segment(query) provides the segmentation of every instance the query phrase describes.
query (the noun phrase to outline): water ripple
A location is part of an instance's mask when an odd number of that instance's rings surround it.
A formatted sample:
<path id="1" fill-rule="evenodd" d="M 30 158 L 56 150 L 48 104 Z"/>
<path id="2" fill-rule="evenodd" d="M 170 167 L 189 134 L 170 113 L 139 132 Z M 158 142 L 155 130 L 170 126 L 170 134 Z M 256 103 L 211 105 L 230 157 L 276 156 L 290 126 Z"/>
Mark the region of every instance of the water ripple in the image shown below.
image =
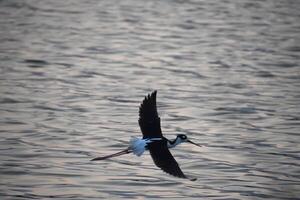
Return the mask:
<path id="1" fill-rule="evenodd" d="M 220 1 L 121 1 L 112 0 L 80 2 L 66 1 L 13 1 L 0 1 L 0 59 L 0 114 L 0 150 L 0 197 L 5 199 L 178 199 L 299 199 L 299 170 L 299 86 L 299 29 L 299 1 Z M 155 166 L 148 152 L 141 157 L 130 155 L 98 162 L 90 162 L 92 158 L 126 149 L 130 136 L 141 136 L 138 124 L 138 114 L 139 106 L 145 95 L 155 89 L 159 90 L 157 104 L 161 119 L 162 130 L 167 138 L 174 139 L 176 134 L 185 133 L 194 141 L 201 144 L 201 148 L 183 144 L 171 150 L 184 173 L 198 179 L 194 182 L 169 176 Z"/>

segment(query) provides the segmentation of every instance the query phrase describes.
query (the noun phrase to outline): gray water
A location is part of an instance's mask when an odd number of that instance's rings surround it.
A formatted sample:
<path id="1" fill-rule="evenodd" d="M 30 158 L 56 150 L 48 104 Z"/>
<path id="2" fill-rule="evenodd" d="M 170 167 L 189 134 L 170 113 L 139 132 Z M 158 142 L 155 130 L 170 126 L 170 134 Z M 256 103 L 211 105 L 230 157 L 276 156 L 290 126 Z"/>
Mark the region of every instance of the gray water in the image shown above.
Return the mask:
<path id="1" fill-rule="evenodd" d="M 145 1 L 131 0 L 122 1 L 112 0 L 66 1 L 53 0 L 1 0 L 0 5 L 0 118 L 0 199 L 177 199 L 181 198 L 218 200 L 251 199 L 300 199 L 300 88 L 300 0 L 267 0 L 263 1 L 243 0 L 206 1 L 154 0 Z M 148 152 L 141 157 L 128 155 L 104 161 L 90 162 L 91 158 L 116 152 L 127 147 L 130 136 L 141 136 L 137 121 L 139 106 L 144 96 L 154 90 L 158 90 L 158 108 L 162 121 L 162 129 L 166 137 L 171 139 L 180 133 L 184 133 L 204 147 L 199 147 L 183 144 L 171 150 L 185 174 L 198 178 L 194 182 L 173 177 L 161 171 L 154 164 Z"/>

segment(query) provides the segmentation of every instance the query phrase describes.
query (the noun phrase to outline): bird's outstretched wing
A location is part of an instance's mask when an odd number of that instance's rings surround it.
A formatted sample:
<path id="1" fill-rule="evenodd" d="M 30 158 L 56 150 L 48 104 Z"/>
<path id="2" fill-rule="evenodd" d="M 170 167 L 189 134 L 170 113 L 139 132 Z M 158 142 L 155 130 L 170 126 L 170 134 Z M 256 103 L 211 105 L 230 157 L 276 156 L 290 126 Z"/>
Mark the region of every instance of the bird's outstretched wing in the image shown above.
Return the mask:
<path id="1" fill-rule="evenodd" d="M 148 144 L 148 148 L 152 157 L 153 161 L 154 161 L 155 165 L 162 169 L 163 171 L 176 177 L 183 178 L 187 178 L 181 170 L 178 164 L 170 152 L 167 146 L 167 142 L 166 139 L 162 139 L 164 140 L 155 141 L 153 142 Z"/>
<path id="2" fill-rule="evenodd" d="M 139 125 L 144 139 L 147 138 L 160 138 L 162 137 L 162 133 L 160 123 L 160 119 L 158 115 L 156 103 L 156 97 L 157 91 L 155 91 L 145 97 L 140 107 L 139 112 Z"/>

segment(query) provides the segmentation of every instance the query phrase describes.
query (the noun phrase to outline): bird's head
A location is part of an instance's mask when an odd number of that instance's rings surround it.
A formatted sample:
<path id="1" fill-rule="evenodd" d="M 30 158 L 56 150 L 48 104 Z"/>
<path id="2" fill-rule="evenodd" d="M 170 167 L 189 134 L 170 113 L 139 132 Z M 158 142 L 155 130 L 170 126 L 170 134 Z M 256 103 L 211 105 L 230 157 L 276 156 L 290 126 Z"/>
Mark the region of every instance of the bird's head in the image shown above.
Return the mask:
<path id="1" fill-rule="evenodd" d="M 188 139 L 188 137 L 184 134 L 178 134 L 176 140 L 178 144 L 180 143 L 187 142 L 197 146 L 201 147 L 201 145 L 195 143 Z"/>
<path id="2" fill-rule="evenodd" d="M 183 142 L 187 142 L 188 139 L 186 135 L 184 134 L 178 134 L 176 140 L 178 140 L 182 143 Z"/>

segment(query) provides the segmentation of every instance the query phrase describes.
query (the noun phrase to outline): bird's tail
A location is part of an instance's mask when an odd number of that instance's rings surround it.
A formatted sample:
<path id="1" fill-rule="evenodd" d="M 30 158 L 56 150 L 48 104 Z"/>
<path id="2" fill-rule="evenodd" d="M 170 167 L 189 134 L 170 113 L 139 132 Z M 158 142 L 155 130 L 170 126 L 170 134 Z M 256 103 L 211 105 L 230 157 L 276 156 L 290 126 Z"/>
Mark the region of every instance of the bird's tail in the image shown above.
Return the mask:
<path id="1" fill-rule="evenodd" d="M 127 149 L 121 151 L 110 155 L 99 157 L 97 157 L 91 160 L 91 161 L 102 160 L 110 158 L 119 156 L 130 153 L 133 151 L 131 150 L 127 148 Z"/>

